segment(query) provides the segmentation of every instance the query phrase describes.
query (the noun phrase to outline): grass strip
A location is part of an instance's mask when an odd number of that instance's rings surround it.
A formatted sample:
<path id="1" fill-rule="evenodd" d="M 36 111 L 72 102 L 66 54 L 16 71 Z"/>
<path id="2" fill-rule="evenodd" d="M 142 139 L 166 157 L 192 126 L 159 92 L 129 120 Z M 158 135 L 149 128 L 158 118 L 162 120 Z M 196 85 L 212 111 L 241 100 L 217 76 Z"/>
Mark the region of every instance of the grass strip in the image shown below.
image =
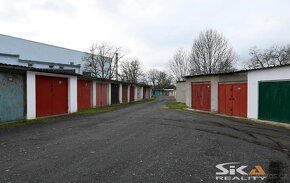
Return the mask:
<path id="1" fill-rule="evenodd" d="M 29 124 L 33 124 L 38 123 L 53 121 L 68 118 L 74 116 L 89 115 L 106 112 L 111 111 L 115 109 L 119 108 L 136 104 L 143 103 L 155 100 L 155 97 L 150 98 L 152 99 L 147 99 L 139 101 L 136 101 L 128 103 L 119 104 L 111 106 L 101 107 L 97 108 L 93 108 L 85 110 L 82 110 L 71 114 L 67 114 L 53 117 L 48 117 L 30 120 L 26 120 L 13 122 L 2 124 L 0 125 L 0 129 L 12 127 L 21 126 Z"/>
<path id="2" fill-rule="evenodd" d="M 170 109 L 178 109 L 185 110 L 186 109 L 186 105 L 182 103 L 172 102 L 167 104 L 166 103 L 166 107 Z"/>

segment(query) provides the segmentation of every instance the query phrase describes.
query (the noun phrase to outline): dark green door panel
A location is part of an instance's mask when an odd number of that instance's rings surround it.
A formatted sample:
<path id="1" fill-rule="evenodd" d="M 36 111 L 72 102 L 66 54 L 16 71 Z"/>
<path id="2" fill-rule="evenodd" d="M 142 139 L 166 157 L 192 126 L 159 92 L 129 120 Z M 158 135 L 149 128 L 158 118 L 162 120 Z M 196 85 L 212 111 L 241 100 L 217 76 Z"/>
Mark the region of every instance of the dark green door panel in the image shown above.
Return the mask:
<path id="1" fill-rule="evenodd" d="M 278 83 L 273 83 L 268 87 L 270 91 L 270 97 L 269 95 L 270 103 L 270 107 L 269 120 L 274 121 L 281 121 L 280 107 L 281 105 L 280 86 L 279 88 L 280 84 Z"/>
<path id="2" fill-rule="evenodd" d="M 282 98 L 281 102 L 283 107 L 281 107 L 281 120 L 282 122 L 286 122 L 290 123 L 290 82 L 284 82 L 282 83 L 281 92 L 281 98 Z"/>
<path id="3" fill-rule="evenodd" d="M 259 83 L 259 119 L 290 123 L 290 81 L 283 81 L 279 82 L 263 82 Z"/>
<path id="4" fill-rule="evenodd" d="M 270 97 L 269 92 L 270 94 L 268 87 L 269 89 L 268 83 L 260 83 L 259 86 L 259 119 L 265 120 L 269 119 L 270 107 Z"/>

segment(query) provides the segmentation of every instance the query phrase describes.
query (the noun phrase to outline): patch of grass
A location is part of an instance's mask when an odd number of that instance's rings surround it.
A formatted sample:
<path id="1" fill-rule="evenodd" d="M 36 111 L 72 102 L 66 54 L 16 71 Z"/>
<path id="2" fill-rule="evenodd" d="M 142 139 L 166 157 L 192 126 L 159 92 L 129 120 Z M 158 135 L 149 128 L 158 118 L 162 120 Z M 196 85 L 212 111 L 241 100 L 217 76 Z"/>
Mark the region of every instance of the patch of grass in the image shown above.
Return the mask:
<path id="1" fill-rule="evenodd" d="M 41 118 L 40 119 L 26 120 L 8 123 L 4 124 L 0 124 L 0 129 L 12 127 L 21 126 L 29 124 L 39 123 L 53 121 L 61 119 L 64 119 L 73 116 L 90 115 L 104 112 L 111 111 L 118 108 L 132 105 L 140 103 L 142 103 L 155 100 L 155 97 L 150 98 L 152 99 L 146 99 L 144 100 L 127 103 L 119 104 L 111 106 L 101 107 L 97 108 L 93 108 L 85 110 L 83 110 L 70 114 L 53 117 Z"/>
<path id="2" fill-rule="evenodd" d="M 172 102 L 174 103 L 170 103 L 166 104 L 166 107 L 170 109 L 179 109 L 184 110 L 186 107 L 186 105 L 182 103 Z"/>
<path id="3" fill-rule="evenodd" d="M 108 107 L 92 108 L 93 109 L 82 110 L 72 114 L 75 115 L 87 115 L 99 113 L 104 112 L 110 111 L 115 109 L 116 108 L 118 107 L 116 106 L 108 106 Z"/>
<path id="4" fill-rule="evenodd" d="M 176 101 L 176 99 L 174 98 L 169 99 L 172 101 Z"/>
<path id="5" fill-rule="evenodd" d="M 26 125 L 27 124 L 31 124 L 45 122 L 54 121 L 56 120 L 65 118 L 67 116 L 58 116 L 58 117 L 42 118 L 40 119 L 26 120 L 15 122 L 14 122 L 3 124 L 0 125 L 0 129 L 5 128 L 20 126 Z"/>

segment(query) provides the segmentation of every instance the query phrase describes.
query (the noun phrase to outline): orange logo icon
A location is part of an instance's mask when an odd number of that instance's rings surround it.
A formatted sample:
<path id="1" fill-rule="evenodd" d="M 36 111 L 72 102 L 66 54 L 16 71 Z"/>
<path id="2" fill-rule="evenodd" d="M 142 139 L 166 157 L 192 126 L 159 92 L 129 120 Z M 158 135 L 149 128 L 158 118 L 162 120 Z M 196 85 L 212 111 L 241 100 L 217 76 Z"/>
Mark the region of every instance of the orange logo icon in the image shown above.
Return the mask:
<path id="1" fill-rule="evenodd" d="M 265 175 L 265 173 L 261 166 L 255 166 L 255 169 L 252 169 L 250 173 L 248 174 L 251 175 Z"/>

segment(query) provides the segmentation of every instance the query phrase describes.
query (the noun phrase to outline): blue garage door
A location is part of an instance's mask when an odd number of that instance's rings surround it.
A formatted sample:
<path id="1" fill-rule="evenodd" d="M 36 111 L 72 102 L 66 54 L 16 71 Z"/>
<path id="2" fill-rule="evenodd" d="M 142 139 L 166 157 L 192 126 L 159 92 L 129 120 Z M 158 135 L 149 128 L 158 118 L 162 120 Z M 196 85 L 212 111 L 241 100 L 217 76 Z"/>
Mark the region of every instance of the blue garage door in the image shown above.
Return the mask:
<path id="1" fill-rule="evenodd" d="M 15 74 L 0 72 L 0 121 L 8 121 L 19 120 L 24 119 L 24 76 L 20 74 Z"/>

